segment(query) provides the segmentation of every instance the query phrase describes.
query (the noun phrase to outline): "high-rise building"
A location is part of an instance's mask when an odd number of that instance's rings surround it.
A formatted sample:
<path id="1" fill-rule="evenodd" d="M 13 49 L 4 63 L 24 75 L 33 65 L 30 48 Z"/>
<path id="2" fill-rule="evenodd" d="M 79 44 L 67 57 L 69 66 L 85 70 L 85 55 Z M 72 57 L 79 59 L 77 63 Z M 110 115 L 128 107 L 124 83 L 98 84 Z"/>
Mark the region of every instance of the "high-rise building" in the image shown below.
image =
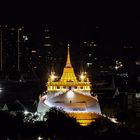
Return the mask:
<path id="1" fill-rule="evenodd" d="M 138 92 L 131 91 L 133 92 L 126 93 L 126 101 L 125 108 L 126 110 L 134 115 L 134 117 L 140 117 L 140 93 Z"/>
<path id="2" fill-rule="evenodd" d="M 45 80 L 47 79 L 47 75 L 46 72 L 47 70 L 47 74 L 51 70 L 55 62 L 55 54 L 54 56 L 55 49 L 53 37 L 52 32 L 50 29 L 50 28 L 47 27 L 42 30 L 44 31 L 41 31 L 40 35 L 41 39 L 40 37 L 40 43 L 38 47 L 35 51 L 33 49 L 32 52 L 33 56 L 35 65 L 34 66 L 36 72 L 40 78 L 40 79 Z"/>
<path id="3" fill-rule="evenodd" d="M 81 64 L 84 65 L 85 69 L 89 74 L 89 78 L 91 82 L 94 82 L 94 89 L 98 88 L 109 88 L 111 86 L 114 72 L 115 68 L 115 59 L 111 58 L 111 56 L 106 54 L 102 52 L 102 47 L 104 47 L 100 45 L 99 46 L 97 42 L 92 40 L 93 41 L 89 40 L 88 41 L 84 41 L 81 45 L 82 50 L 81 53 L 81 57 L 82 59 Z"/>
<path id="4" fill-rule="evenodd" d="M 136 88 L 136 60 L 137 56 L 136 54 L 136 50 L 135 46 L 131 44 L 126 44 L 128 45 L 124 45 L 122 49 L 122 54 L 123 66 L 124 64 L 122 71 L 123 73 L 127 73 L 128 75 L 128 77 L 127 84 L 129 88 Z"/>
<path id="5" fill-rule="evenodd" d="M 54 53 L 55 48 L 52 35 L 51 32 L 51 30 L 47 28 L 48 29 L 44 29 L 43 36 L 43 42 L 41 47 L 40 48 L 40 53 L 42 56 L 42 63 L 44 63 L 44 65 L 45 65 L 49 68 L 51 68 L 51 66 L 54 62 L 55 60 L 54 55 L 53 51 Z"/>
<path id="6" fill-rule="evenodd" d="M 1 51 L 0 55 L 1 61 L 1 72 L 5 73 L 7 75 L 13 76 L 11 77 L 14 78 L 14 76 L 18 75 L 18 73 L 22 73 L 26 72 L 27 68 L 28 58 L 28 53 L 29 45 L 28 47 L 27 42 L 28 38 L 25 32 L 25 30 L 23 26 L 21 27 L 16 27 L 10 26 L 4 25 L 6 26 L 1 26 L 0 30 L 1 32 L 0 45 Z M 15 72 L 19 72 L 14 75 Z"/>

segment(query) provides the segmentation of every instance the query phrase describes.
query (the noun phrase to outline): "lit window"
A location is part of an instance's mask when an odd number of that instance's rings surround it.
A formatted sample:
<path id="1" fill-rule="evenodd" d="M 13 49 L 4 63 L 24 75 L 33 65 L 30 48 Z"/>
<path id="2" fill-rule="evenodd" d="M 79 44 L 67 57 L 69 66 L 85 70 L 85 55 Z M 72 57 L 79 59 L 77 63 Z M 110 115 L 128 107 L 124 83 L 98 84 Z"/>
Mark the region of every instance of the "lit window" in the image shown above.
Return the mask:
<path id="1" fill-rule="evenodd" d="M 36 53 L 37 51 L 36 50 L 32 50 L 31 53 Z"/>
<path id="2" fill-rule="evenodd" d="M 90 67 L 92 64 L 93 63 L 87 63 L 87 67 Z"/>
<path id="3" fill-rule="evenodd" d="M 136 98 L 140 98 L 140 93 L 136 93 Z"/>
<path id="4" fill-rule="evenodd" d="M 89 57 L 93 56 L 91 55 L 93 54 L 89 54 Z"/>

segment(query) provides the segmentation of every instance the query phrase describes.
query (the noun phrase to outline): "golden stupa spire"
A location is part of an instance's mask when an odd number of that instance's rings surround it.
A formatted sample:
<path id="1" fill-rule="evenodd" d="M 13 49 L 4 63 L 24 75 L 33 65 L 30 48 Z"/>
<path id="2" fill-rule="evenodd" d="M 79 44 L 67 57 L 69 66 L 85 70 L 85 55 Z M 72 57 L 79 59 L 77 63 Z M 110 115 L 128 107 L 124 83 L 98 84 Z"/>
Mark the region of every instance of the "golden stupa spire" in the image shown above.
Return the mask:
<path id="1" fill-rule="evenodd" d="M 66 66 L 64 67 L 72 67 L 70 57 L 69 45 L 70 46 L 68 43 L 68 48 L 67 57 Z"/>
<path id="2" fill-rule="evenodd" d="M 77 81 L 72 65 L 70 59 L 70 55 L 69 46 L 70 46 L 68 43 L 68 47 L 67 58 L 66 65 L 63 71 L 62 77 L 61 77 L 60 81 L 63 82 L 68 82 L 66 81 L 71 82 L 77 82 Z"/>

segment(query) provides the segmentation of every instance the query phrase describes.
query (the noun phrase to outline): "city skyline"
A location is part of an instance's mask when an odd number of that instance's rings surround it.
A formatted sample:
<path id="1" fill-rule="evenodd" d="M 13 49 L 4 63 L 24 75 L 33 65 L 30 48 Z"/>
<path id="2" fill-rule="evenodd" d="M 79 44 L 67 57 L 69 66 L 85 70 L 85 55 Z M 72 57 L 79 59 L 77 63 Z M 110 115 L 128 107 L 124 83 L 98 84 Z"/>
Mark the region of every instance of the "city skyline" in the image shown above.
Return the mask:
<path id="1" fill-rule="evenodd" d="M 140 30 L 139 9 L 136 3 L 112 2 L 95 2 L 91 3 L 85 2 L 78 3 L 74 2 L 66 3 L 68 2 L 50 2 L 46 1 L 38 2 L 17 1 L 11 2 L 6 1 L 1 4 L 0 11 L 1 25 L 7 25 L 12 27 L 16 30 L 22 26 L 24 26 L 25 34 L 28 38 L 27 45 L 26 43 L 27 50 L 22 52 L 20 56 L 24 56 L 23 54 L 29 50 L 27 63 L 31 60 L 34 69 L 42 64 L 45 66 L 53 65 L 63 63 L 64 58 L 62 57 L 65 52 L 67 44 L 70 43 L 73 54 L 74 62 L 76 66 L 80 61 L 80 67 L 82 63 L 82 65 L 87 66 L 94 64 L 94 70 L 96 66 L 110 67 L 110 69 L 115 66 L 115 61 L 125 61 L 124 64 L 128 61 L 132 60 L 129 56 L 133 56 L 133 63 L 139 62 L 139 52 L 140 48 L 139 37 Z M 50 47 L 43 46 L 46 34 L 43 32 L 46 30 L 50 30 L 51 43 L 53 49 L 50 49 Z M 15 33 L 15 38 L 13 42 L 13 50 L 16 50 L 17 44 L 17 36 Z M 33 64 L 35 59 L 41 57 L 36 60 L 37 64 Z M 20 43 L 20 48 L 23 48 L 21 41 Z M 38 53 L 31 53 L 35 51 Z M 9 48 L 9 54 L 11 53 Z M 130 69 L 133 66 L 129 66 Z"/>
<path id="2" fill-rule="evenodd" d="M 6 1 L 1 4 L 0 11 L 0 17 L 1 19 L 0 24 L 4 24 L 23 25 L 27 26 L 30 30 L 38 30 L 47 24 L 51 27 L 57 32 L 58 36 L 66 37 L 69 40 L 74 36 L 77 40 L 82 32 L 87 33 L 92 35 L 93 32 L 96 32 L 95 28 L 102 33 L 105 33 L 109 37 L 111 37 L 111 39 L 120 38 L 128 40 L 137 40 L 138 36 L 137 35 L 140 31 L 139 23 L 140 23 L 139 16 L 140 18 L 139 9 L 137 3 L 113 2 L 96 2 L 90 3 L 86 2 L 80 3 L 72 2 L 68 3 L 64 2 L 52 2 L 44 1 L 38 2 L 28 1 L 19 1 L 21 2 L 16 1 L 10 2 Z"/>

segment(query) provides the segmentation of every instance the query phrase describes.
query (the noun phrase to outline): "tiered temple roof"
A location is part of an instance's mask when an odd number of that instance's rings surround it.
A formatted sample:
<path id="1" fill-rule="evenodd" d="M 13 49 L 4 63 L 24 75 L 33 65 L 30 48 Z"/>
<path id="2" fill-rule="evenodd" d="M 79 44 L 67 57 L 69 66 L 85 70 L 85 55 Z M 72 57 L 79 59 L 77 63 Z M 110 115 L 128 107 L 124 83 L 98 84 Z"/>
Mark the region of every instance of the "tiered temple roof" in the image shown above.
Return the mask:
<path id="1" fill-rule="evenodd" d="M 87 77 L 85 75 L 84 79 L 80 80 L 77 80 L 77 78 L 75 74 L 74 70 L 71 63 L 70 56 L 70 52 L 69 43 L 68 46 L 67 59 L 66 64 L 63 70 L 63 73 L 60 79 L 61 80 L 56 81 L 54 78 L 52 79 L 51 77 L 56 77 L 53 75 L 51 75 L 48 80 L 47 87 L 47 91 L 49 92 L 53 92 L 66 90 L 70 88 L 73 88 L 74 90 L 81 91 L 90 92 L 90 87 L 91 85 Z"/>

